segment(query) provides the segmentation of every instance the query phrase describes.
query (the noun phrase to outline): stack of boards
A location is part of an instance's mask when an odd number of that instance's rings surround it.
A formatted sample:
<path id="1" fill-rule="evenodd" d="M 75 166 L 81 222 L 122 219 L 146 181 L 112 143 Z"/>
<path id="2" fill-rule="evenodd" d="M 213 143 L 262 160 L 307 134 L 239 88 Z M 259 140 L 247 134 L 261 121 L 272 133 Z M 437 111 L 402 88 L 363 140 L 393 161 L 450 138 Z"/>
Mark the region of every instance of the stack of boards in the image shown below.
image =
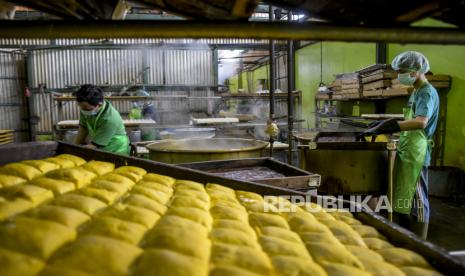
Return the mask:
<path id="1" fill-rule="evenodd" d="M 400 84 L 397 78 L 397 74 L 389 65 L 383 64 L 377 64 L 362 69 L 354 73 L 345 73 L 336 75 L 335 81 L 330 84 L 329 89 L 333 92 L 330 94 L 322 95 L 322 93 L 317 94 L 317 99 L 333 99 L 337 100 L 371 98 L 385 98 L 397 96 L 407 96 L 413 91 L 413 87 Z M 429 82 L 437 89 L 449 89 L 451 84 L 451 77 L 447 75 L 434 75 L 428 74 L 426 76 Z"/>
<path id="2" fill-rule="evenodd" d="M 14 143 L 14 134 L 13 130 L 1 130 L 0 128 L 0 145 L 9 144 Z"/>
<path id="3" fill-rule="evenodd" d="M 11 163 L 0 167 L 0 270 L 2 275 L 77 275 L 180 275 L 357 275 L 441 275 L 418 253 L 394 246 L 374 228 L 363 224 L 348 212 L 335 209 L 324 209 L 312 202 L 298 206 L 286 199 L 274 196 L 268 197 L 215 184 L 203 184 L 147 172 L 141 168 L 130 166 L 115 167 L 113 163 L 98 161 L 86 161 L 74 155 L 63 154 L 51 158 Z"/>

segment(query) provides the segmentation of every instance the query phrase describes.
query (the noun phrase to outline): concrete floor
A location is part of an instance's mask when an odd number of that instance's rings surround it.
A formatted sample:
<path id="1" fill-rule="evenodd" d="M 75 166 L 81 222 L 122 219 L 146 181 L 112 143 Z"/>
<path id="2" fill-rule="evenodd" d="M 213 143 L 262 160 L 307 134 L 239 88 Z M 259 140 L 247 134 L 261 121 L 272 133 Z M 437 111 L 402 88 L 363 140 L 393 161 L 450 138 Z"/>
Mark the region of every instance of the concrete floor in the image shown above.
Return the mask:
<path id="1" fill-rule="evenodd" d="M 440 198 L 430 197 L 431 212 L 427 240 L 444 248 L 449 251 L 465 250 L 465 206 L 457 206 L 449 201 Z"/>

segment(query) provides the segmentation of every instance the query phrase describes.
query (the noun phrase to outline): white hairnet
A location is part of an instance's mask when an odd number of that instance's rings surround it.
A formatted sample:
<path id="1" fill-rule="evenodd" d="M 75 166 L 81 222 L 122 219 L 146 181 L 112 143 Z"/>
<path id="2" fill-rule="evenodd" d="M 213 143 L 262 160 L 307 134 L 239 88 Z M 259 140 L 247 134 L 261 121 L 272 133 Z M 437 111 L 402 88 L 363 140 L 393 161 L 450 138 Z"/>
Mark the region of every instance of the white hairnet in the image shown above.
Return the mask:
<path id="1" fill-rule="evenodd" d="M 418 52 L 414 51 L 406 51 L 396 56 L 393 60 L 391 65 L 393 69 L 397 71 L 401 69 L 406 70 L 412 72 L 419 72 L 424 74 L 428 72 L 430 69 L 429 63 L 426 57 L 422 54 Z"/>

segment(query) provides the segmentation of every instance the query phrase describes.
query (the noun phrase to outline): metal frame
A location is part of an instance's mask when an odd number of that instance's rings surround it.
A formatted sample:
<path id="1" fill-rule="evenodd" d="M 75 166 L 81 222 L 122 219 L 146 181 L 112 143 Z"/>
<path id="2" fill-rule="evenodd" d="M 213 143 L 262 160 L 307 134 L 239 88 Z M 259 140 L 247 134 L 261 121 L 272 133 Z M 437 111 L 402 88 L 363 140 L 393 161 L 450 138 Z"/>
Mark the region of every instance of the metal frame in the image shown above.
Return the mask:
<path id="1" fill-rule="evenodd" d="M 191 21 L 84 21 L 15 21 L 1 20 L 0 37 L 5 38 L 106 38 L 110 37 L 117 38 L 247 38 L 285 40 L 340 41 L 355 42 L 380 42 L 403 43 L 432 44 L 465 44 L 465 30 L 454 28 L 429 28 L 419 27 L 389 28 L 350 26 L 339 26 L 310 22 L 289 23 L 277 22 L 225 22 L 211 21 L 207 22 Z"/>

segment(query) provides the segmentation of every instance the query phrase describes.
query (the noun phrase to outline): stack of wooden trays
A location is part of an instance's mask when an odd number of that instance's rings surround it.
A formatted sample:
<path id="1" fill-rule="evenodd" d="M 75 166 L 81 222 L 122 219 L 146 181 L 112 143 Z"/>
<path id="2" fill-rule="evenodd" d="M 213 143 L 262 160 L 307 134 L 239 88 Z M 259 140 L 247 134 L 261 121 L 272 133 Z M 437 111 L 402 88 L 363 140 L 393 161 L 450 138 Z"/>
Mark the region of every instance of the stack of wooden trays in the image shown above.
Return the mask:
<path id="1" fill-rule="evenodd" d="M 12 130 L 1 130 L 0 128 L 0 145 L 9 144 L 15 143 L 14 142 L 14 131 Z"/>

